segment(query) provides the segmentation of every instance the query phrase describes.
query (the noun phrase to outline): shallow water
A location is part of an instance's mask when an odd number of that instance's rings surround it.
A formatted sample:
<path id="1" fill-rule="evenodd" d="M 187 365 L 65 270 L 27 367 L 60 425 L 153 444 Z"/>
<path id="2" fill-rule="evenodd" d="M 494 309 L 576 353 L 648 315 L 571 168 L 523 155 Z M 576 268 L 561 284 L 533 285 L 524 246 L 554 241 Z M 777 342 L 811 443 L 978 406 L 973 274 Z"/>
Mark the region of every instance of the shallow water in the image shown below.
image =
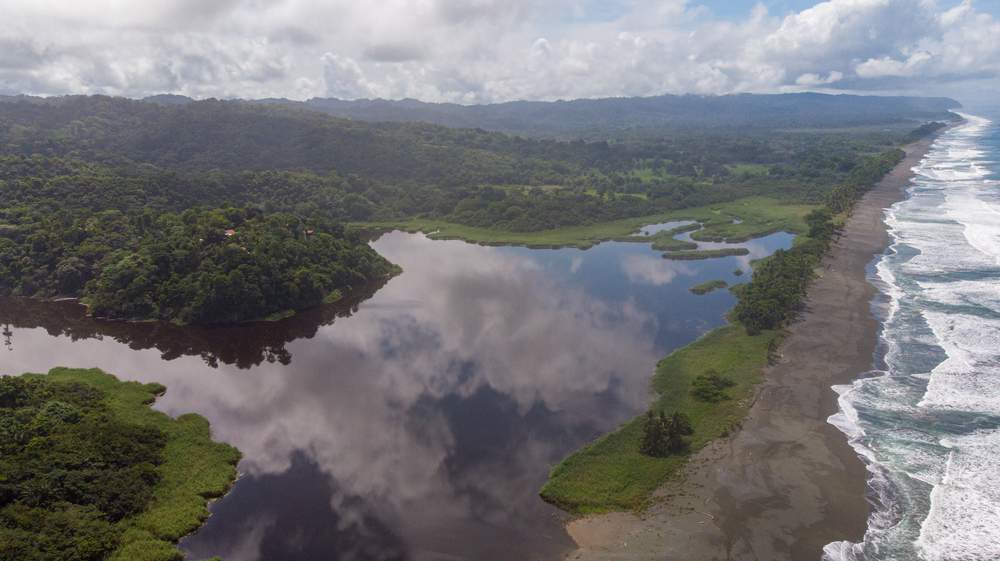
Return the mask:
<path id="1" fill-rule="evenodd" d="M 873 311 L 884 324 L 875 369 L 850 386 L 839 387 L 841 412 L 830 420 L 849 435 L 852 444 L 868 463 L 874 510 L 862 544 L 831 544 L 827 549 L 828 559 L 881 559 L 975 560 L 1000 559 L 1000 219 L 1000 192 L 996 164 L 1000 157 L 1000 131 L 994 121 L 968 116 L 969 123 L 942 135 L 919 166 L 906 200 L 886 211 L 893 246 L 871 269 L 870 278 L 883 293 L 873 304 Z"/>
<path id="2" fill-rule="evenodd" d="M 236 445 L 244 454 L 240 479 L 226 498 L 213 504 L 209 523 L 179 546 L 194 559 L 219 555 L 228 561 L 339 559 L 561 559 L 573 544 L 558 520 L 559 513 L 536 496 L 551 467 L 567 454 L 645 409 L 650 399 L 649 378 L 658 359 L 724 322 L 723 313 L 737 301 L 725 289 L 697 297 L 685 289 L 714 278 L 737 282 L 733 269 L 749 270 L 748 261 L 790 244 L 791 236 L 782 233 L 746 243 L 751 255 L 692 262 L 666 261 L 646 243 L 604 243 L 585 251 L 487 247 L 396 232 L 382 236 L 372 245 L 406 273 L 346 297 L 343 302 L 274 322 L 213 329 L 94 320 L 77 303 L 0 300 L 0 323 L 7 325 L 0 373 L 43 372 L 54 366 L 99 367 L 124 379 L 161 382 L 169 388 L 155 407 L 172 415 L 196 411 L 211 420 L 214 438 Z"/>
<path id="3" fill-rule="evenodd" d="M 639 233 L 633 234 L 635 236 L 642 236 L 655 234 L 662 231 L 667 231 L 682 226 L 693 224 L 695 221 L 687 220 L 682 221 L 678 221 L 649 225 L 642 227 Z"/>

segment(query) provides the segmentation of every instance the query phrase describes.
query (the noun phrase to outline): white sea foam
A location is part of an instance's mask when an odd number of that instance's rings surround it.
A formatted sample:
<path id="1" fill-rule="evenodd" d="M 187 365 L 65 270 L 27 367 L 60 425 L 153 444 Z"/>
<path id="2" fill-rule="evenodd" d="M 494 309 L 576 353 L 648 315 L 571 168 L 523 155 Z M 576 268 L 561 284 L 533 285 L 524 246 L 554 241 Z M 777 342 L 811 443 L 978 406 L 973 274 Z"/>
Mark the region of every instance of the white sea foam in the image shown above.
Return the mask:
<path id="1" fill-rule="evenodd" d="M 989 195 L 997 190 L 997 182 L 980 179 L 975 182 L 960 182 L 946 197 L 947 202 L 943 207 L 947 212 L 948 218 L 964 226 L 963 234 L 969 246 L 992 260 L 992 266 L 1000 265 L 1000 208 L 989 200 Z"/>
<path id="2" fill-rule="evenodd" d="M 944 475 L 931 492 L 931 506 L 929 514 L 921 526 L 920 534 L 915 544 L 922 557 L 931 561 L 946 560 L 966 560 L 973 561 L 1000 559 L 1000 430 L 981 430 L 968 435 L 942 439 L 942 445 L 951 448 Z"/>
<path id="3" fill-rule="evenodd" d="M 915 170 L 917 176 L 908 190 L 908 198 L 885 211 L 892 246 L 875 264 L 873 281 L 886 298 L 872 309 L 882 322 L 882 349 L 889 372 L 871 372 L 851 385 L 837 386 L 839 411 L 828 420 L 840 429 L 867 465 L 874 506 L 865 538 L 861 543 L 835 542 L 823 549 L 825 561 L 902 559 L 957 560 L 1000 559 L 1000 429 L 1000 296 L 1000 183 L 990 178 L 987 164 L 998 158 L 980 143 L 984 135 L 998 136 L 994 125 L 987 120 L 967 115 L 968 123 L 941 136 Z"/>
<path id="4" fill-rule="evenodd" d="M 919 405 L 923 407 L 988 414 L 1000 416 L 1000 341 L 1000 320 L 965 314 L 936 312 L 925 310 L 923 315 L 948 358 L 932 370 L 926 393 Z"/>
<path id="5" fill-rule="evenodd" d="M 839 412 L 830 416 L 828 421 L 847 435 L 849 443 L 860 456 L 868 460 L 869 480 L 874 480 L 877 476 L 877 467 L 875 453 L 863 443 L 865 432 L 860 423 L 857 411 L 848 396 L 858 391 L 864 383 L 864 380 L 856 380 L 852 385 L 835 385 L 832 389 L 839 394 L 838 402 Z M 855 544 L 848 541 L 841 541 L 828 544 L 823 549 L 822 561 L 856 561 L 864 549 L 864 544 Z M 877 527 L 876 519 L 886 519 L 889 515 L 885 508 L 872 514 L 869 521 L 869 527 Z M 880 504 L 885 504 L 881 497 Z"/>
<path id="6" fill-rule="evenodd" d="M 882 286 L 879 287 L 885 295 L 889 297 L 889 302 L 883 318 L 883 323 L 890 323 L 900 307 L 899 302 L 903 294 L 902 290 L 896 283 L 896 278 L 889 267 L 887 259 L 881 257 L 876 265 L 876 269 L 877 275 Z M 890 250 L 894 253 L 897 251 L 894 248 Z"/>
<path id="7" fill-rule="evenodd" d="M 917 282 L 918 286 L 922 289 L 922 298 L 927 301 L 949 306 L 963 306 L 974 307 L 1000 313 L 1000 278 L 985 278 L 974 280 L 957 280 L 945 282 Z"/>

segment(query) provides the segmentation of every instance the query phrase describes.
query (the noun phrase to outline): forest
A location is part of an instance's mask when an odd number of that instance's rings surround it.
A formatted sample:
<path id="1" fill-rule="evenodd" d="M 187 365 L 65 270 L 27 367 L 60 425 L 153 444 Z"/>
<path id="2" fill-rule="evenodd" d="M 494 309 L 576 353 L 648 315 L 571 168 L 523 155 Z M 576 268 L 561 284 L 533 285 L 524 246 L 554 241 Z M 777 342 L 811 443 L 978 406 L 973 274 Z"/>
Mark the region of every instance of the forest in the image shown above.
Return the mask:
<path id="1" fill-rule="evenodd" d="M 749 335 L 756 335 L 765 330 L 781 329 L 791 321 L 814 276 L 813 269 L 819 265 L 820 258 L 828 249 L 837 228 L 832 216 L 849 211 L 865 193 L 871 189 L 906 156 L 901 149 L 894 149 L 868 161 L 854 170 L 849 179 L 830 192 L 824 205 L 816 208 L 805 218 L 809 227 L 808 240 L 788 250 L 778 250 L 753 272 L 752 279 L 740 292 L 740 300 L 734 308 L 735 315 Z"/>
<path id="2" fill-rule="evenodd" d="M 233 323 L 264 318 L 273 314 L 313 307 L 339 295 L 339 291 L 387 277 L 399 270 L 372 250 L 357 231 L 319 217 L 302 220 L 298 216 L 276 212 L 267 214 L 253 206 L 238 208 L 222 203 L 210 210 L 196 206 L 180 212 L 163 212 L 155 204 L 131 206 L 129 195 L 136 193 L 135 184 L 63 176 L 36 184 L 44 195 L 39 201 L 30 196 L 0 211 L 0 292 L 17 296 L 68 296 L 84 298 L 95 316 L 133 319 L 156 319 L 205 324 Z M 14 199 L 24 185 L 15 181 Z"/>
<path id="3" fill-rule="evenodd" d="M 51 98 L 15 98 L 0 102 L 0 295 L 81 298 L 97 316 L 207 324 L 227 324 L 267 318 L 331 301 L 345 290 L 398 273 L 399 269 L 375 253 L 352 224 L 381 224 L 419 218 L 516 234 L 601 224 L 761 195 L 782 204 L 828 205 L 839 212 L 854 177 L 874 155 L 905 140 L 891 133 L 803 133 L 634 135 L 617 142 L 531 140 L 478 129 L 453 129 L 426 123 L 375 123 L 352 121 L 294 107 L 214 100 L 168 105 L 103 96 Z"/>
<path id="4" fill-rule="evenodd" d="M 79 370 L 55 368 L 48 375 L 0 376 L 0 539 L 0 559 L 7 561 L 176 561 L 184 557 L 173 545 L 178 539 L 200 526 L 208 515 L 206 499 L 223 495 L 235 479 L 240 453 L 229 445 L 211 442 L 207 420 L 192 413 L 173 420 L 147 406 L 166 388 L 158 384 L 123 383 L 100 370 Z"/>

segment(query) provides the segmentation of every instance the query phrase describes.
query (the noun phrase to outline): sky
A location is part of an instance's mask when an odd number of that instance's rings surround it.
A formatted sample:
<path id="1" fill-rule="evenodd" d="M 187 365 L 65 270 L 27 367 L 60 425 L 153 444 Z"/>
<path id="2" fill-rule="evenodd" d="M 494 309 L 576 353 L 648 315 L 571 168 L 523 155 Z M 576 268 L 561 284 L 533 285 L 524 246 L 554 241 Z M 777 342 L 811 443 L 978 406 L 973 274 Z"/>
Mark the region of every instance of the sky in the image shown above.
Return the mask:
<path id="1" fill-rule="evenodd" d="M 834 93 L 947 96 L 971 105 L 991 103 L 1000 96 L 1000 0 L 766 0 L 758 2 L 715 0 L 112 0 L 0 0 L 0 95 L 106 94 L 138 98 L 170 92 L 197 98 L 284 98 L 302 100 L 314 97 L 403 99 L 470 104 L 512 101 L 693 94 L 817 92 Z"/>

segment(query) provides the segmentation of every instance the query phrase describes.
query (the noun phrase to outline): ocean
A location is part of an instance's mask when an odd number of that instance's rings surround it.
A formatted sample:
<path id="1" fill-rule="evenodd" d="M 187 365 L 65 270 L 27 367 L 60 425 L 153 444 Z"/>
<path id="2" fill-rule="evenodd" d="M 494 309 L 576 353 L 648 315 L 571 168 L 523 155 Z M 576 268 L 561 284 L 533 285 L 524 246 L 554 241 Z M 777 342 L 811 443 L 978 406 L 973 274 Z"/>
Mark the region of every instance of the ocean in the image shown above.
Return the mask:
<path id="1" fill-rule="evenodd" d="M 1000 172 L 1000 116 L 988 118 L 966 114 L 967 123 L 941 134 L 919 166 L 906 198 L 886 211 L 886 218 L 892 246 L 869 266 L 869 280 L 881 290 L 871 309 L 882 325 L 881 340 L 871 370 L 850 385 L 838 387 L 840 411 L 829 420 L 844 432 L 867 465 L 873 511 L 862 543 L 836 542 L 825 547 L 825 560 L 1000 560 Z"/>

